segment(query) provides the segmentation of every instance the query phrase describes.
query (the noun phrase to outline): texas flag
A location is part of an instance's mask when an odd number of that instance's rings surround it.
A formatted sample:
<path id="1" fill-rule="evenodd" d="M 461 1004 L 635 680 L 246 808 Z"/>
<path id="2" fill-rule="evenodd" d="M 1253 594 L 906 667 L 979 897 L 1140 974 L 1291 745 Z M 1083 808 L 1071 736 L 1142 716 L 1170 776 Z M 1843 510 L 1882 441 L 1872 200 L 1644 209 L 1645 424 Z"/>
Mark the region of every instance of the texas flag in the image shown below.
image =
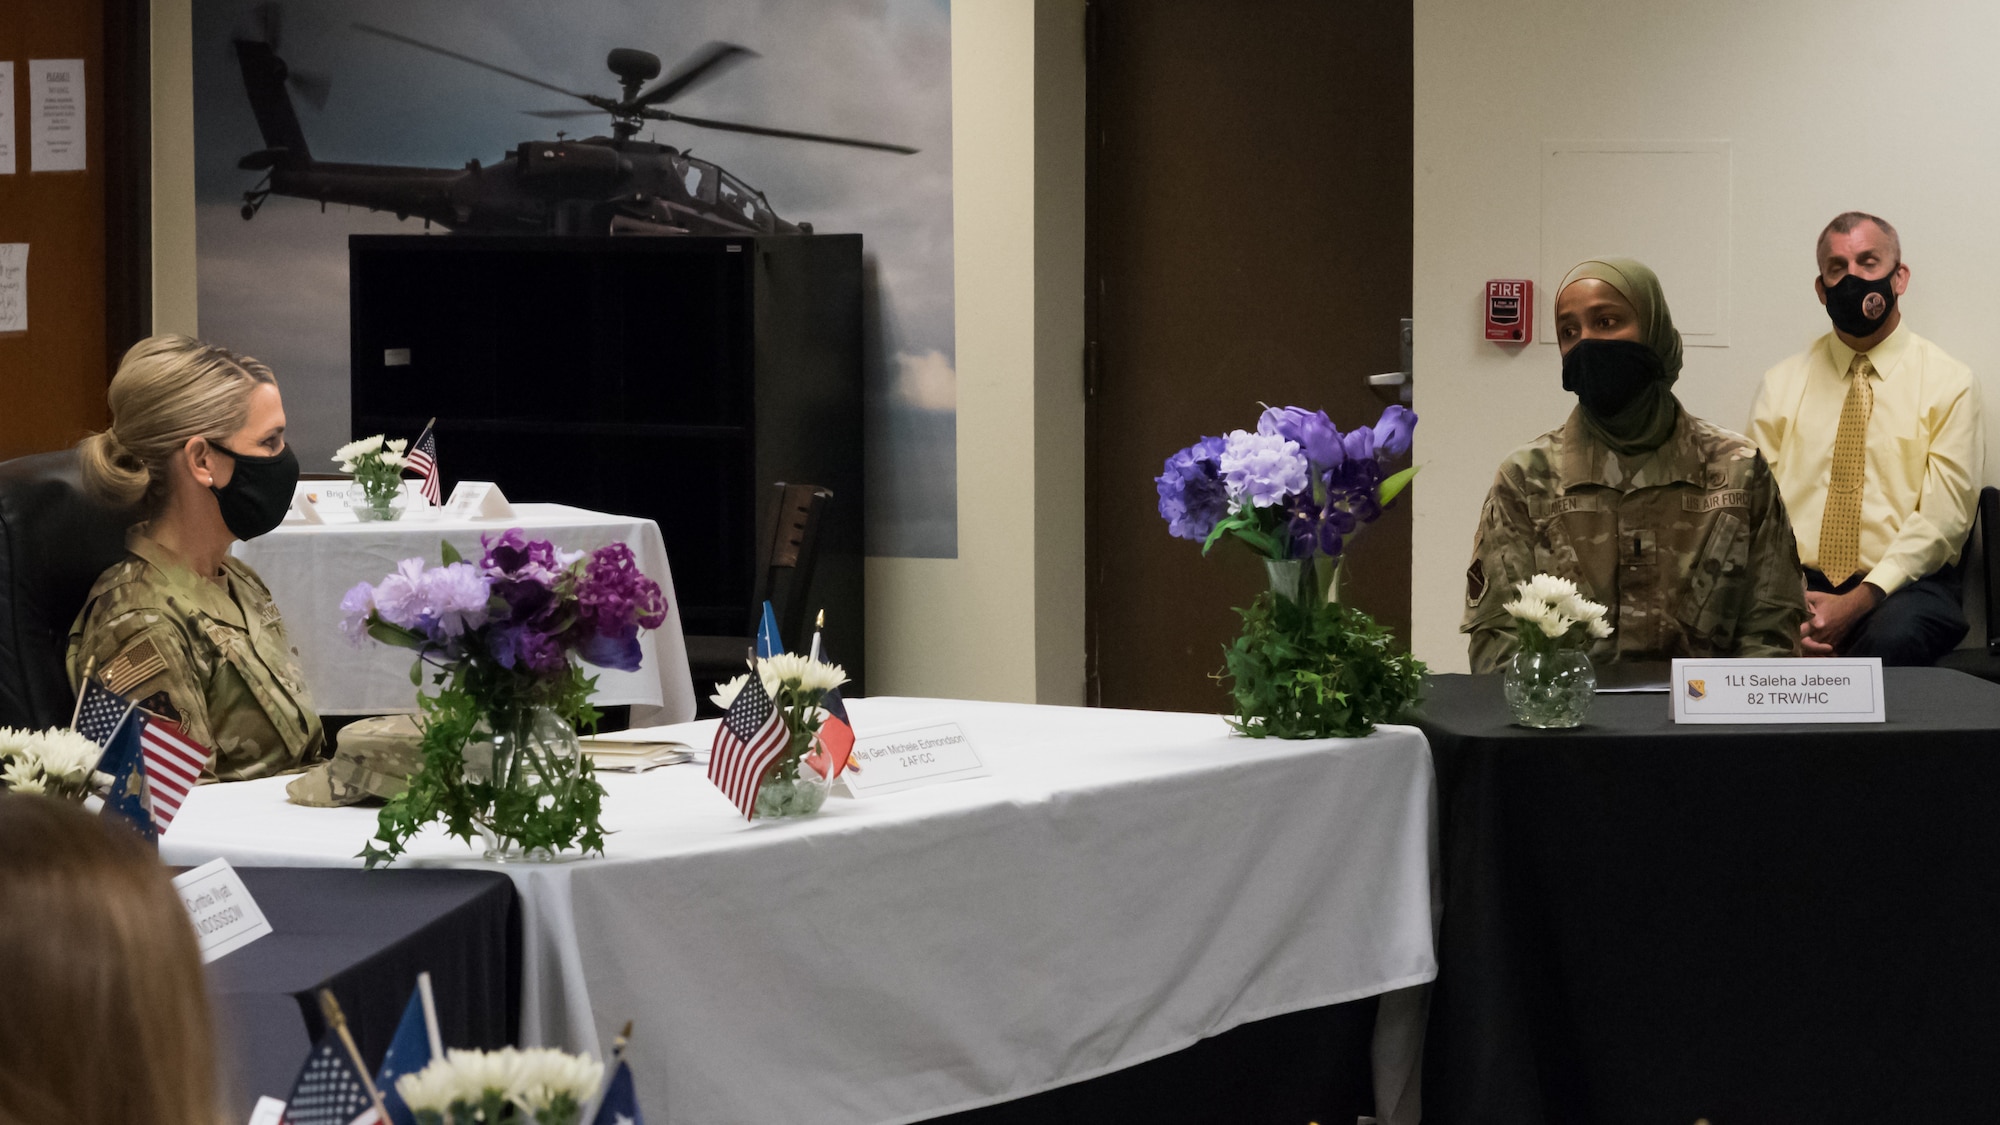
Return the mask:
<path id="1" fill-rule="evenodd" d="M 828 713 L 820 728 L 815 749 L 804 761 L 823 777 L 834 778 L 847 766 L 855 741 L 855 735 L 837 687 L 826 691 L 820 705 Z"/>

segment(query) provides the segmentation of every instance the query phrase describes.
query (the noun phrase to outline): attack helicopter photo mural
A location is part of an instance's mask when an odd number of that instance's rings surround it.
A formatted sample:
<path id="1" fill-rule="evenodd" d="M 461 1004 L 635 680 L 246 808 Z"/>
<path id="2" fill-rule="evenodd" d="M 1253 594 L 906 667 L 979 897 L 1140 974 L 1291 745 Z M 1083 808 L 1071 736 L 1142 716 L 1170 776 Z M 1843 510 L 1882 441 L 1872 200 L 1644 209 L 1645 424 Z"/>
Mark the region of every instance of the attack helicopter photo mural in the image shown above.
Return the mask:
<path id="1" fill-rule="evenodd" d="M 576 99 L 591 107 L 523 111 L 546 120 L 610 116 L 612 136 L 522 141 L 490 166 L 474 158 L 458 169 L 327 162 L 314 159 L 291 96 L 295 89 L 312 104 L 324 105 L 331 85 L 325 76 L 293 72 L 280 55 L 281 11 L 274 3 L 257 8 L 258 35 L 233 40 L 246 94 L 266 147 L 241 157 L 237 167 L 266 175 L 243 195 L 242 218 L 252 220 L 271 195 L 361 207 L 468 233 L 542 233 L 589 235 L 712 235 L 811 234 L 812 224 L 782 219 L 762 192 L 713 162 L 697 159 L 687 149 L 636 138 L 645 122 L 677 123 L 681 126 L 908 155 L 919 150 L 903 145 L 687 115 L 667 110 L 666 104 L 757 55 L 746 47 L 714 41 L 692 53 L 663 80 L 659 56 L 627 46 L 610 50 L 605 64 L 618 81 L 620 97 L 579 92 L 384 28 L 355 21 L 350 29 Z"/>

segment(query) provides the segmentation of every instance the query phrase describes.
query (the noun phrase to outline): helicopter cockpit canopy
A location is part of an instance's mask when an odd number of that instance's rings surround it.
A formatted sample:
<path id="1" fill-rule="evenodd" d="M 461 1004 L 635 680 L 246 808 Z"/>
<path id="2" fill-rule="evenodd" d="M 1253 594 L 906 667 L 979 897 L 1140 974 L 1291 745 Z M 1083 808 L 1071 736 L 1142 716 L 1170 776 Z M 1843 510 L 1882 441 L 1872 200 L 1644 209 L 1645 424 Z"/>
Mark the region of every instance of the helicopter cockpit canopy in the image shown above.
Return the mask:
<path id="1" fill-rule="evenodd" d="M 743 222 L 752 227 L 765 232 L 772 230 L 775 217 L 760 193 L 730 173 L 718 169 L 720 180 L 718 204 L 726 212 L 733 216 L 741 216 Z"/>

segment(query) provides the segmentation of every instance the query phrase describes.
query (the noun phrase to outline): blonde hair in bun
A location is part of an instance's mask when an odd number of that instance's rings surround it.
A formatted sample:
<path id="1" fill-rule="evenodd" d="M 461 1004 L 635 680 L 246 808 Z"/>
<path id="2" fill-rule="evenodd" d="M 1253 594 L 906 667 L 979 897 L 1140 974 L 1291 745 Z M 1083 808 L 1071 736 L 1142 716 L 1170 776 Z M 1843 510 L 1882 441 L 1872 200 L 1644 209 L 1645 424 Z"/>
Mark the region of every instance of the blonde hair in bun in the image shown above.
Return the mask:
<path id="1" fill-rule="evenodd" d="M 84 484 L 97 498 L 122 508 L 138 507 L 147 515 L 162 501 L 172 457 L 194 436 L 221 443 L 248 423 L 250 391 L 258 384 L 276 384 L 275 375 L 263 363 L 181 334 L 152 336 L 134 345 L 124 356 L 107 392 L 113 422 L 107 430 L 85 437 L 77 446 Z"/>

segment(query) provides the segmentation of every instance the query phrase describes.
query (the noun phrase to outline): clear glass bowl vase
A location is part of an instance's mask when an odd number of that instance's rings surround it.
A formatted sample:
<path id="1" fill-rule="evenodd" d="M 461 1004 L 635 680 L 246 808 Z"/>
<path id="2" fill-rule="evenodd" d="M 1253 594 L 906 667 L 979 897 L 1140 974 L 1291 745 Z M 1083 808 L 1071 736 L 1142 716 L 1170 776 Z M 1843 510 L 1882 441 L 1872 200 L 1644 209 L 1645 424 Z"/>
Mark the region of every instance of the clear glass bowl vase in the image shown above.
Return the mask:
<path id="1" fill-rule="evenodd" d="M 500 863 L 518 859 L 551 859 L 556 857 L 545 849 L 525 850 L 506 825 L 502 807 L 525 799 L 542 809 L 568 800 L 577 780 L 582 748 L 572 726 L 553 710 L 537 706 L 516 717 L 489 716 L 488 729 L 498 728 L 487 741 L 468 742 L 463 752 L 465 781 L 481 786 L 494 786 L 493 800 L 472 816 L 473 826 L 486 845 L 484 859 Z"/>
<path id="2" fill-rule="evenodd" d="M 1541 729 L 1566 729 L 1581 725 L 1593 700 L 1597 679 L 1588 653 L 1578 649 L 1559 649 L 1545 652 L 1527 651 L 1516 652 L 1503 670 L 1503 689 L 1511 712 L 1519 725 Z"/>

